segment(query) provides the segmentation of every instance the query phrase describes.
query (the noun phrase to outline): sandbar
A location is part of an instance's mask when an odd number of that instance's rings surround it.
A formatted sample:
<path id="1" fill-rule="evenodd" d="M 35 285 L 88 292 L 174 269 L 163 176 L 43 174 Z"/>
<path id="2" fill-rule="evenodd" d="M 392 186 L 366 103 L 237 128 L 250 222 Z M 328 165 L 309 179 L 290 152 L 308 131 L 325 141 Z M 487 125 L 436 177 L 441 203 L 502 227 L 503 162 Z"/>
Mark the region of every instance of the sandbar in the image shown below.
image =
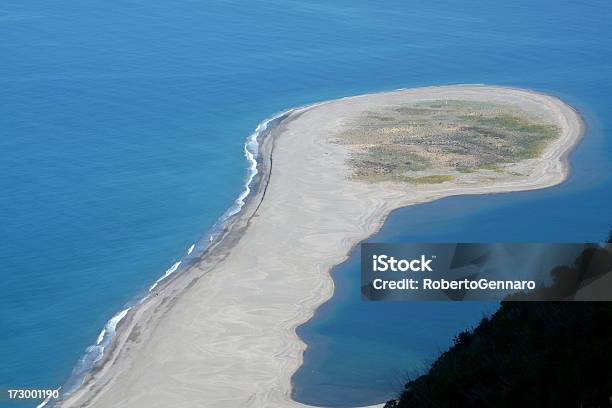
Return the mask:
<path id="1" fill-rule="evenodd" d="M 393 209 L 459 194 L 484 194 L 539 189 L 559 184 L 567 178 L 570 170 L 568 156 L 584 132 L 583 120 L 574 109 L 554 96 L 522 89 L 480 85 L 452 85 L 401 90 L 343 98 L 291 110 L 261 139 L 258 184 L 242 211 L 228 225 L 225 232 L 198 261 L 157 288 L 156 293 L 130 311 L 119 327 L 115 338 L 97 367 L 87 378 L 82 386 L 60 403 L 62 407 L 130 408 L 205 407 L 304 407 L 291 399 L 291 377 L 301 364 L 305 345 L 296 334 L 296 327 L 310 319 L 317 308 L 333 295 L 334 285 L 329 273 L 334 266 L 345 260 L 352 247 L 376 232 Z M 348 121 L 373 107 L 394 105 L 426 100 L 448 100 L 489 101 L 515 105 L 529 112 L 537 112 L 558 123 L 560 134 L 531 165 L 529 175 L 470 185 L 453 182 L 417 186 L 397 183 L 368 183 L 351 179 L 347 161 L 349 150 L 329 137 L 341 131 Z"/>

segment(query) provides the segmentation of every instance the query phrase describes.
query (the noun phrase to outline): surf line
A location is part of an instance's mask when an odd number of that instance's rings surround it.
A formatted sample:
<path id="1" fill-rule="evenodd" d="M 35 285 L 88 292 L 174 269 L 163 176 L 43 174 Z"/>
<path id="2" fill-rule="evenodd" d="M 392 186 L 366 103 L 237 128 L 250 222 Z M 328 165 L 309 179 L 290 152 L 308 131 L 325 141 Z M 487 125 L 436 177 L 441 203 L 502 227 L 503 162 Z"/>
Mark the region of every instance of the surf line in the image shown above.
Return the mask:
<path id="1" fill-rule="evenodd" d="M 241 211 L 252 192 L 252 186 L 256 176 L 259 172 L 258 163 L 260 140 L 272 124 L 290 114 L 296 109 L 289 109 L 264 120 L 256 128 L 247 138 L 243 145 L 244 155 L 248 162 L 246 179 L 243 190 L 234 202 L 215 223 L 211 229 L 198 241 L 190 246 L 186 253 L 186 257 L 194 257 L 203 252 L 212 245 L 216 238 L 222 234 L 228 221 Z M 181 269 L 184 264 L 183 259 L 176 262 L 169 268 L 149 288 L 145 295 L 130 302 L 119 312 L 112 316 L 98 335 L 95 344 L 87 347 L 84 354 L 73 369 L 71 374 L 63 386 L 63 397 L 70 395 L 75 390 L 82 385 L 86 377 L 102 359 L 105 350 L 115 336 L 120 324 L 134 306 L 143 303 L 160 284 Z M 43 402 L 45 407 L 51 401 Z"/>

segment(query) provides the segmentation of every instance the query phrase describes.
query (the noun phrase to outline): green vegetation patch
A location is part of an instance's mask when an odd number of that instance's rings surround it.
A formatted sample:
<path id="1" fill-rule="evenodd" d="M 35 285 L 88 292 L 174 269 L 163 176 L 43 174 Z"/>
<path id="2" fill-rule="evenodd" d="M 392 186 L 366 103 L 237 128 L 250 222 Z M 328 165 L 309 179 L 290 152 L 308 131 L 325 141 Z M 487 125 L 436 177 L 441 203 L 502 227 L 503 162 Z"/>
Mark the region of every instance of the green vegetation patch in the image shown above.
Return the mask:
<path id="1" fill-rule="evenodd" d="M 349 162 L 353 171 L 352 178 L 368 181 L 398 181 L 423 184 L 449 181 L 436 176 L 422 180 L 411 172 L 440 169 L 455 170 L 465 174 L 483 169 L 504 172 L 501 165 L 539 157 L 548 143 L 559 136 L 559 127 L 510 105 L 456 100 L 435 100 L 385 108 L 378 111 L 369 111 L 348 125 L 346 130 L 339 135 L 339 143 L 349 146 L 352 152 Z"/>
<path id="2" fill-rule="evenodd" d="M 404 180 L 410 183 L 417 184 L 439 184 L 444 182 L 453 181 L 454 177 L 450 175 L 428 175 L 430 176 L 412 177 L 405 177 Z"/>

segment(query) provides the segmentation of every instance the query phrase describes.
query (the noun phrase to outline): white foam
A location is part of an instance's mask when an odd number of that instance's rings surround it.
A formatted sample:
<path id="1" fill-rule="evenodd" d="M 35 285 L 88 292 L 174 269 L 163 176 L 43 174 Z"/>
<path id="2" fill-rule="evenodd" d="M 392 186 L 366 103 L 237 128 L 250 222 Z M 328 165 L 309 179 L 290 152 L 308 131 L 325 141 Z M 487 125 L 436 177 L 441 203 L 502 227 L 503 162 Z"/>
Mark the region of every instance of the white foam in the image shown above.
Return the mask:
<path id="1" fill-rule="evenodd" d="M 245 203 L 245 199 L 251 194 L 251 185 L 258 172 L 257 160 L 259 153 L 259 138 L 268 128 L 271 123 L 281 117 L 293 111 L 295 109 L 290 109 L 265 120 L 258 125 L 253 133 L 250 134 L 245 143 L 243 148 L 245 156 L 248 162 L 248 167 L 247 180 L 244 189 L 234 203 L 222 217 L 220 221 L 224 222 L 229 218 L 236 214 L 241 210 Z"/>
<path id="2" fill-rule="evenodd" d="M 87 374 L 103 356 L 104 351 L 116 333 L 116 329 L 121 320 L 123 320 L 131 308 L 129 307 L 122 310 L 110 319 L 97 337 L 96 344 L 89 346 L 82 357 L 74 368 L 70 377 L 63 387 L 66 395 L 81 385 L 83 380 Z M 50 401 L 45 400 L 38 406 L 43 407 Z"/>
<path id="3" fill-rule="evenodd" d="M 116 315 L 107 323 L 107 327 L 106 328 L 108 334 L 109 332 L 112 336 L 115 332 L 118 324 L 127 314 L 130 310 L 132 308 L 126 308 Z"/>
<path id="4" fill-rule="evenodd" d="M 103 340 L 106 333 L 106 329 L 104 327 L 100 333 L 99 334 L 96 343 L 96 345 L 99 345 Z"/>
<path id="5" fill-rule="evenodd" d="M 131 308 L 129 307 L 124 309 L 115 315 L 107 322 L 105 326 L 100 333 L 98 337 L 96 342 L 96 346 L 101 347 L 103 352 L 104 347 L 108 344 L 116 332 L 116 328 L 119 323 L 127 314 Z"/>
<path id="6" fill-rule="evenodd" d="M 251 186 L 258 172 L 257 160 L 259 153 L 259 138 L 268 128 L 271 123 L 279 118 L 296 110 L 290 109 L 265 120 L 258 125 L 253 133 L 249 135 L 244 145 L 244 154 L 248 162 L 247 175 L 244 189 L 232 205 L 212 227 L 211 233 L 207 235 L 208 239 L 207 246 L 220 235 L 223 230 L 228 219 L 238 213 L 243 208 L 246 199 L 251 193 Z M 88 347 L 84 355 L 74 369 L 70 378 L 64 386 L 65 396 L 81 385 L 85 376 L 102 357 L 106 346 L 110 343 L 116 332 L 116 328 L 119 323 L 127 314 L 132 307 L 128 307 L 111 318 L 99 334 L 95 344 Z M 149 288 L 149 293 L 153 291 L 158 285 L 162 281 L 172 274 L 177 270 L 183 261 L 177 261 Z M 188 257 L 195 250 L 196 244 L 192 244 L 187 252 Z M 148 298 L 149 294 L 145 294 L 138 303 L 141 303 Z M 37 408 L 43 408 L 49 401 L 44 401 Z"/>
<path id="7" fill-rule="evenodd" d="M 159 278 L 149 289 L 149 292 L 155 289 L 159 283 L 165 279 L 177 270 L 180 265 L 181 265 L 182 261 L 178 261 L 165 271 L 164 275 Z"/>

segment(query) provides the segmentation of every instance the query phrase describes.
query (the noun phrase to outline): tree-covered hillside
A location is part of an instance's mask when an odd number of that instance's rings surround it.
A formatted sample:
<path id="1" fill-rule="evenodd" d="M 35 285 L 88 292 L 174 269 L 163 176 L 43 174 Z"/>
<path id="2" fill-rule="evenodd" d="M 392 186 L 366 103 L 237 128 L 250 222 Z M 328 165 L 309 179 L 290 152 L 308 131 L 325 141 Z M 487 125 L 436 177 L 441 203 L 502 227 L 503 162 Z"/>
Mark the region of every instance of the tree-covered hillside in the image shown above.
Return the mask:
<path id="1" fill-rule="evenodd" d="M 437 359 L 427 373 L 407 383 L 398 400 L 389 401 L 384 408 L 427 407 L 437 408 L 456 407 L 577 407 L 583 408 L 598 407 L 612 407 L 612 302 L 502 302 L 500 309 L 489 318 L 484 318 L 474 330 L 461 332 L 454 340 L 454 345 Z M 582 256 L 577 261 L 583 262 L 586 257 Z"/>
<path id="2" fill-rule="evenodd" d="M 504 302 L 499 310 L 490 318 L 485 319 L 471 332 L 465 331 L 457 336 L 453 346 L 434 363 L 428 373 L 406 384 L 400 399 L 386 404 L 386 408 L 405 407 L 575 407 L 609 407 L 612 394 L 612 302 Z"/>

